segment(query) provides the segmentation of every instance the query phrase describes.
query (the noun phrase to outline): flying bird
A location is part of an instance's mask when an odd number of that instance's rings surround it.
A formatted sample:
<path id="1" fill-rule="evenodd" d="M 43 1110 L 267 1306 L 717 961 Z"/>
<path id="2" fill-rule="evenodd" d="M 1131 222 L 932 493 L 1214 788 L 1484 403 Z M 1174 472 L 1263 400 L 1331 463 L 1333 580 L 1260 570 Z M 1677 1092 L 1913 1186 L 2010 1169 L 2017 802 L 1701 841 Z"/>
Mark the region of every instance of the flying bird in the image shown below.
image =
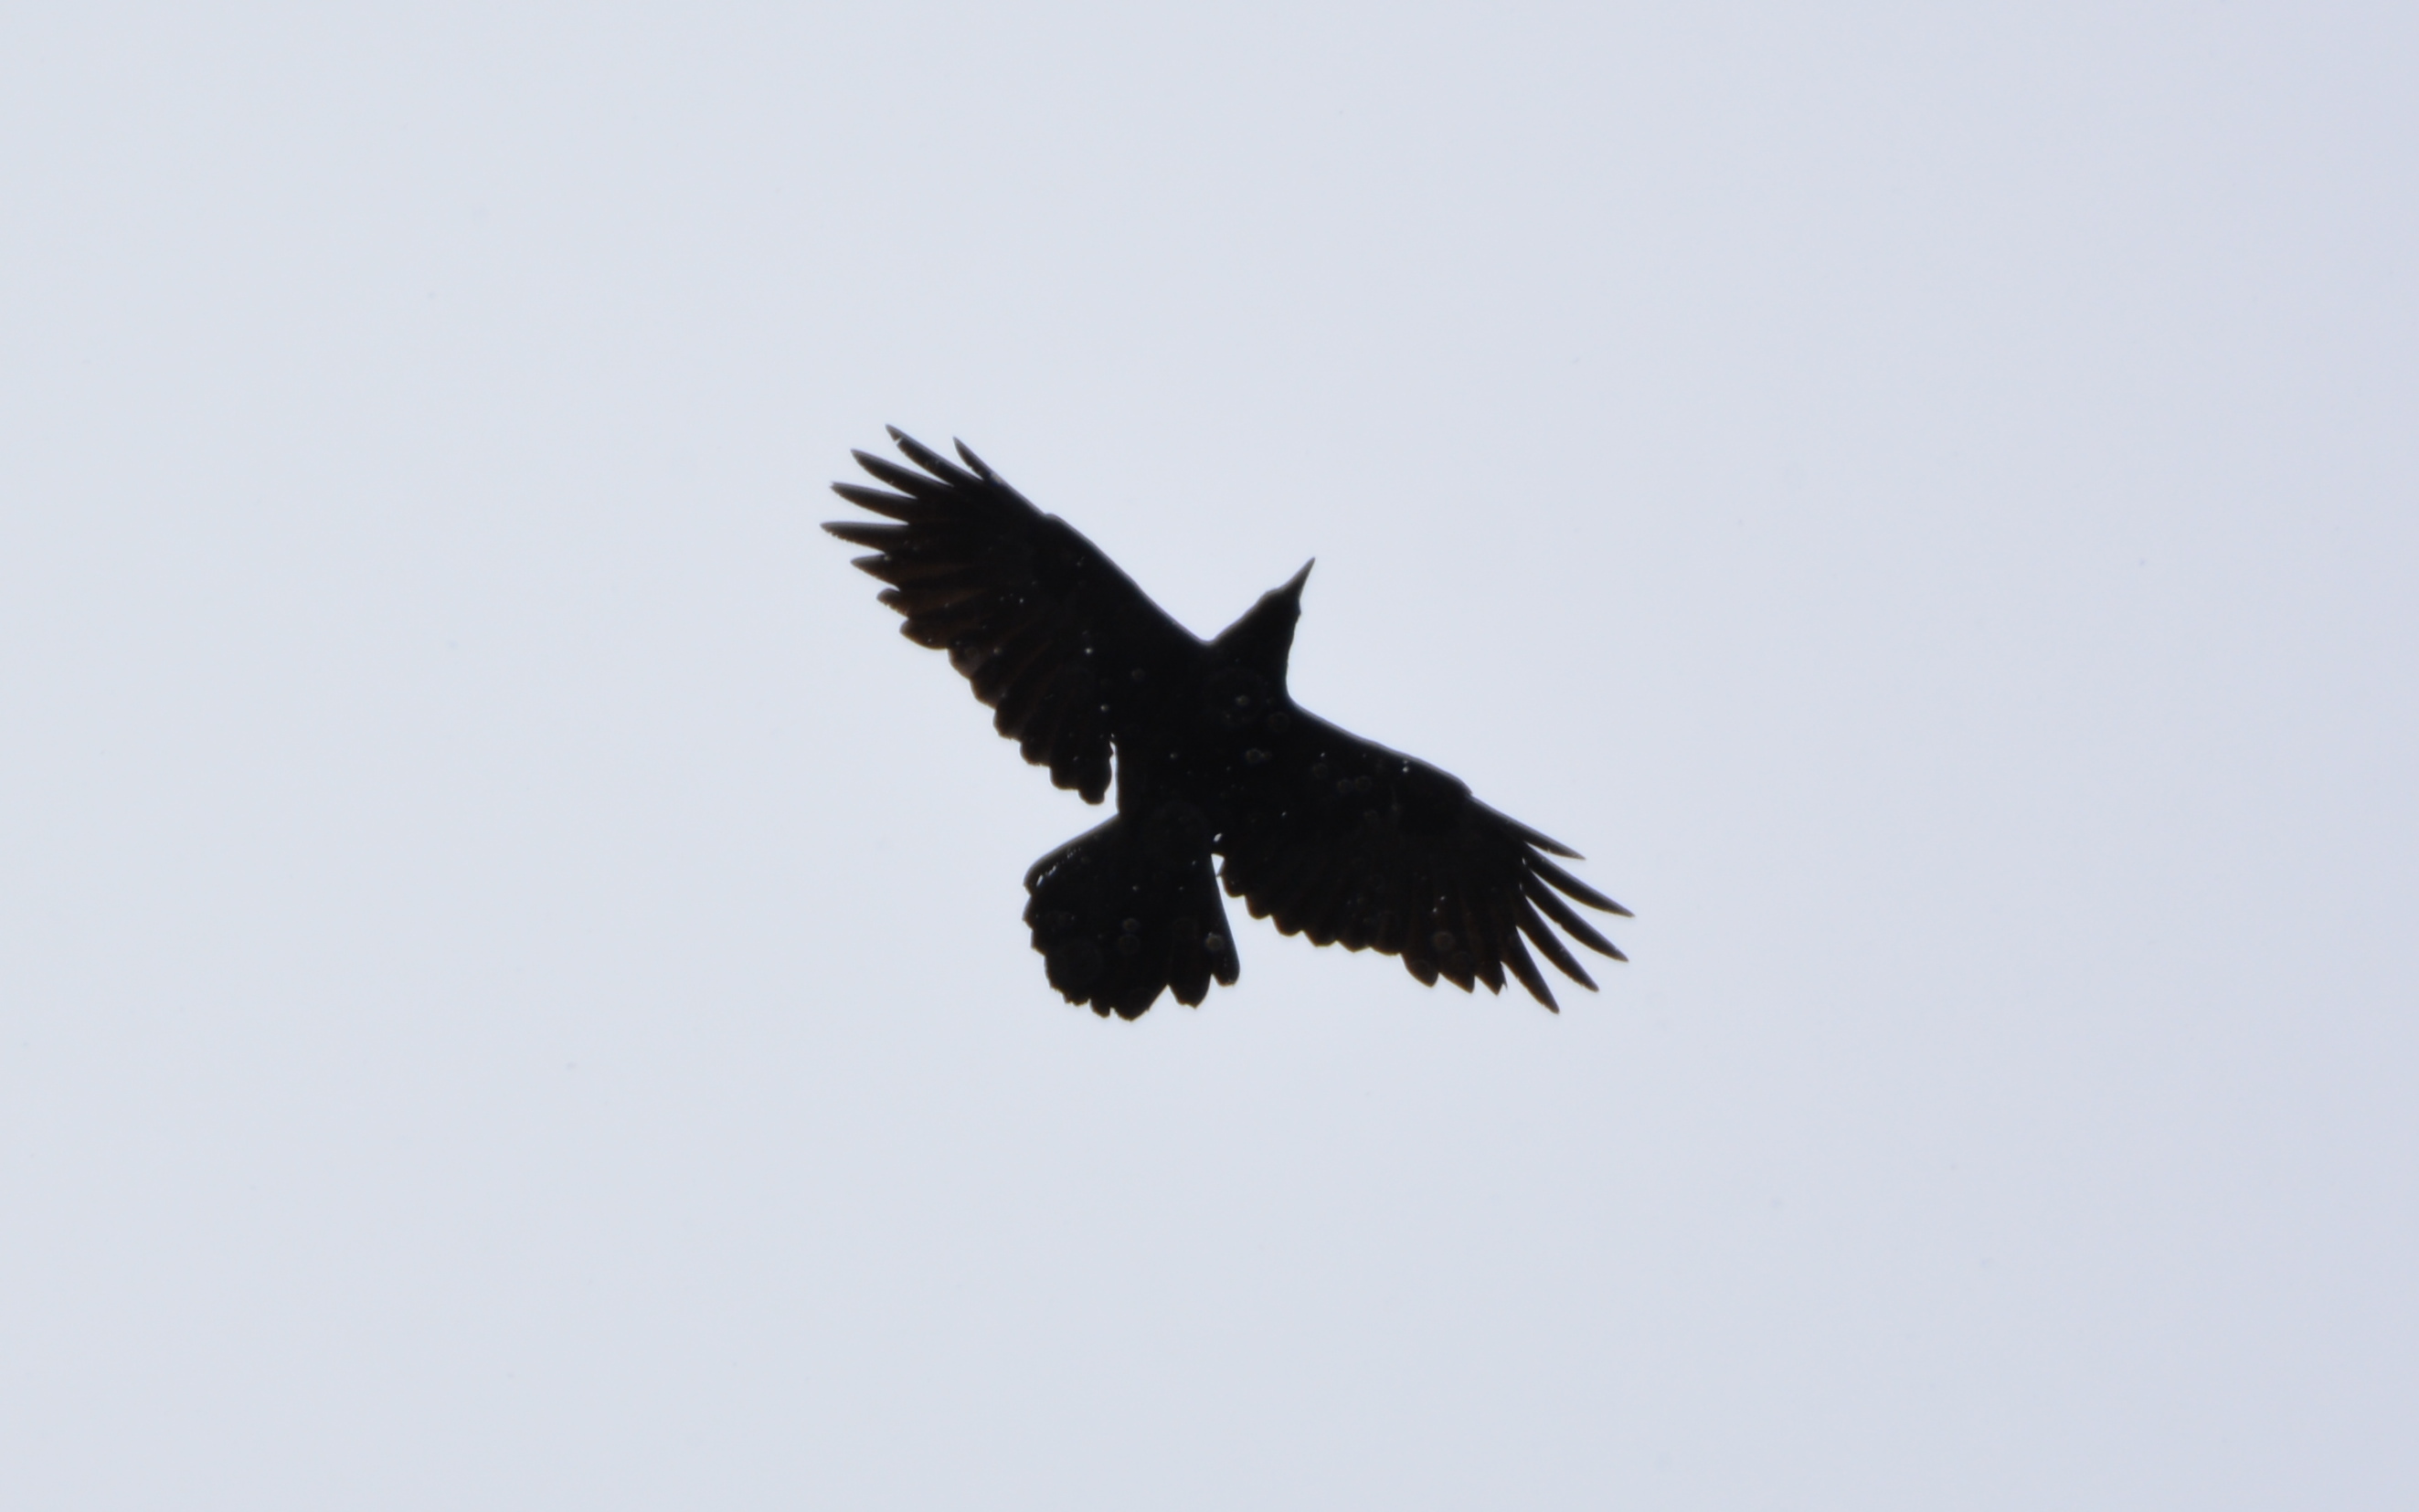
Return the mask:
<path id="1" fill-rule="evenodd" d="M 892 427 L 888 434 L 914 468 L 859 451 L 855 460 L 886 489 L 837 481 L 835 493 L 889 522 L 830 522 L 827 532 L 873 552 L 854 564 L 888 586 L 878 598 L 904 617 L 903 634 L 948 655 L 1026 759 L 1095 805 L 1117 785 L 1116 816 L 1041 858 L 1027 873 L 1025 920 L 1053 987 L 1100 1015 L 1136 1019 L 1165 991 L 1188 1006 L 1238 979 L 1239 962 L 1218 886 L 1286 934 L 1396 955 L 1414 978 L 1501 992 L 1507 970 L 1547 1009 L 1560 1009 L 1528 946 L 1590 991 L 1596 985 L 1549 923 L 1599 955 L 1626 959 L 1570 903 L 1625 916 L 1630 912 L 1555 863 L 1578 853 L 1476 801 L 1466 785 L 1437 768 L 1352 735 L 1299 707 L 1287 692 L 1287 663 L 1309 564 L 1207 643 L 1179 625 L 1085 536 L 1032 504 L 959 441 L 960 466 Z"/>

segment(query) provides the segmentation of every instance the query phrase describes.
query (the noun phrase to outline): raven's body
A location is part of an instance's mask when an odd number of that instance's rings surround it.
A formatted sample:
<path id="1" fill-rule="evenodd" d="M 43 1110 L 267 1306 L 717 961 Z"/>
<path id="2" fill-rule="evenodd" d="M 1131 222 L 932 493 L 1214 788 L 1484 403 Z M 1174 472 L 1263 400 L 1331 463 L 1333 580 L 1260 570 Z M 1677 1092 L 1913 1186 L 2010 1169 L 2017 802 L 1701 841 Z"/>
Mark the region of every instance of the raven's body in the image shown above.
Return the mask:
<path id="1" fill-rule="evenodd" d="M 1595 951 L 1621 956 L 1559 896 L 1626 913 L 1539 853 L 1576 854 L 1476 802 L 1452 775 L 1346 733 L 1298 707 L 1286 690 L 1287 658 L 1308 566 L 1210 643 L 1186 633 L 1081 535 L 1033 507 L 961 445 L 967 471 L 893 430 L 891 435 L 920 473 L 858 451 L 866 470 L 899 492 L 835 483 L 841 496 L 901 524 L 833 523 L 828 531 L 881 553 L 856 564 L 893 586 L 880 597 L 907 618 L 902 632 L 920 644 L 944 649 L 1029 759 L 1094 803 L 1106 797 L 1114 752 L 1117 816 L 1035 863 L 1025 915 L 1053 983 L 1070 1000 L 1133 1018 L 1166 990 L 1192 1005 L 1239 972 L 1211 858 L 1223 857 L 1225 888 L 1287 933 L 1398 955 L 1416 978 L 1502 989 L 1506 968 L 1548 1008 L 1554 1000 L 1522 942 L 1523 935 L 1572 979 L 1595 986 L 1537 910 Z"/>

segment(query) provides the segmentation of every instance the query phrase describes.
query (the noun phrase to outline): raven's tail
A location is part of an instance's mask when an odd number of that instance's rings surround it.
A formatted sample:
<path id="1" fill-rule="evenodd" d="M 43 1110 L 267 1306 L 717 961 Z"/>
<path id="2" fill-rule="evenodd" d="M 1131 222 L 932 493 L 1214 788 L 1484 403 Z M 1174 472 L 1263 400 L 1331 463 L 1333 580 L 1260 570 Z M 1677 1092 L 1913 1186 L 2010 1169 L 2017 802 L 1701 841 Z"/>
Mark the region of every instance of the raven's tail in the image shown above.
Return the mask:
<path id="1" fill-rule="evenodd" d="M 1038 861 L 1025 879 L 1031 897 L 1025 913 L 1036 950 L 1044 955 L 1049 981 L 1071 1002 L 1090 1004 L 1096 1014 L 1133 1019 L 1148 1010 L 1164 988 L 1188 1006 L 1201 1002 L 1212 979 L 1229 986 L 1238 980 L 1239 965 L 1211 864 L 1211 826 L 1198 808 L 1175 802 L 1157 808 L 1136 824 L 1120 814 Z"/>

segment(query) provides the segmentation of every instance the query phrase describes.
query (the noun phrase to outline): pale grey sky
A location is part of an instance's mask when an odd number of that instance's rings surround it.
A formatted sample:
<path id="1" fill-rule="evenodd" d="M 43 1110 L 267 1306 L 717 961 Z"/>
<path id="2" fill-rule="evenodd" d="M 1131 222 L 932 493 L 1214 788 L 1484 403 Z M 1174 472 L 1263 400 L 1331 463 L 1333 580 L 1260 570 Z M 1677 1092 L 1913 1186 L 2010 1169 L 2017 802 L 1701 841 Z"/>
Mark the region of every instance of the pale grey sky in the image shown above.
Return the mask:
<path id="1" fill-rule="evenodd" d="M 2419 1500 L 2419 22 L 2391 6 L 2244 4 L 1978 7 L 18 7 L 0 30 L 0 1504 L 26 1507 L 2396 1507 Z M 1469 998 L 1241 920 L 1240 986 L 1126 1026 L 1060 1003 L 1019 923 L 1025 866 L 1099 817 L 1020 761 L 940 657 L 910 647 L 818 522 L 848 512 L 824 489 L 888 423 L 968 442 L 1205 634 L 1317 555 L 1293 664 L 1302 701 L 1589 853 L 1580 874 L 1639 911 L 1599 996 Z"/>

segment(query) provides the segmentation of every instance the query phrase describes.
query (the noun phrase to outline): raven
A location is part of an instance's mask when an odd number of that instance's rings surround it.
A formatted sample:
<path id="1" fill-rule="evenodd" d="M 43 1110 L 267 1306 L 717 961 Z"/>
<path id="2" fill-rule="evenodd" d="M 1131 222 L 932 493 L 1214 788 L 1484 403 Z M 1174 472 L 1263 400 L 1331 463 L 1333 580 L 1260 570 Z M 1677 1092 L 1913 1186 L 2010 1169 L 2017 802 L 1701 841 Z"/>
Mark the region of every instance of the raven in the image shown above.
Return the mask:
<path id="1" fill-rule="evenodd" d="M 1224 889 L 1287 934 L 1397 955 L 1418 981 L 1502 990 L 1506 969 L 1548 1010 L 1560 1010 L 1522 936 L 1564 974 L 1594 991 L 1595 985 L 1546 920 L 1615 961 L 1626 958 L 1564 900 L 1627 917 L 1629 911 L 1548 860 L 1578 853 L 1474 800 L 1466 785 L 1438 769 L 1351 735 L 1298 707 L 1286 689 L 1289 651 L 1309 565 L 1207 644 L 1179 626 L 1083 535 L 1033 505 L 959 441 L 963 467 L 892 427 L 888 434 L 916 469 L 858 451 L 855 460 L 891 491 L 837 481 L 839 496 L 894 523 L 834 522 L 825 530 L 873 552 L 854 564 L 888 586 L 878 599 L 905 617 L 901 632 L 916 644 L 945 651 L 1024 756 L 1092 804 L 1104 800 L 1116 754 L 1117 816 L 1038 861 L 1026 875 L 1026 922 L 1051 984 L 1071 1002 L 1133 1020 L 1166 991 L 1188 1006 L 1238 979 L 1239 964 L 1210 863 L 1222 856 Z"/>

